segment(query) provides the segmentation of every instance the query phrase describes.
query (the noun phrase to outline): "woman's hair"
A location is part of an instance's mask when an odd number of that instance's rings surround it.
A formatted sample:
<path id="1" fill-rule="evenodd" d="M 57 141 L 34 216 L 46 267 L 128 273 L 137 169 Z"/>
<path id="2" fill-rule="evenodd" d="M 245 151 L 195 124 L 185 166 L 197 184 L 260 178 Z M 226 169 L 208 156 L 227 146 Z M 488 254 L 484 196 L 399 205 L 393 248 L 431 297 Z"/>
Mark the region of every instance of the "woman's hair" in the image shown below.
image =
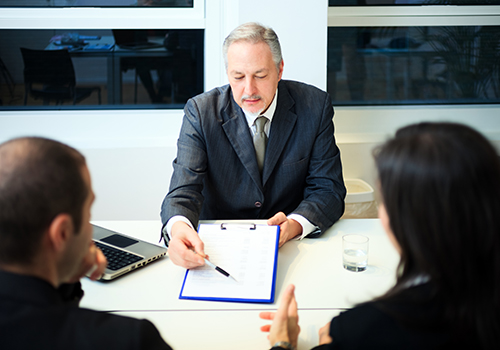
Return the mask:
<path id="1" fill-rule="evenodd" d="M 397 295 L 405 284 L 420 275 L 428 276 L 432 282 L 434 296 L 444 301 L 444 319 L 454 328 L 466 330 L 480 340 L 482 347 L 498 346 L 500 330 L 500 160 L 494 148 L 481 134 L 467 126 L 453 123 L 423 123 L 405 127 L 397 131 L 396 135 L 374 152 L 376 166 L 378 171 L 382 200 L 389 218 L 390 227 L 401 249 L 401 257 L 396 286 L 381 299 Z"/>

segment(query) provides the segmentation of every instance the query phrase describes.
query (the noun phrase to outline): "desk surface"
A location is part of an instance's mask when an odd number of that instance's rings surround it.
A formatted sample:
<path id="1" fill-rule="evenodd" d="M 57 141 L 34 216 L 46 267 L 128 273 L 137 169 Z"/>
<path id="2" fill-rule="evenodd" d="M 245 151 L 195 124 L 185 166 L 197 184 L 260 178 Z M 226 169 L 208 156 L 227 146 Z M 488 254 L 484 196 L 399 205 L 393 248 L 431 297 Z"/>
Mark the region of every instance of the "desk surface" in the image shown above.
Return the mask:
<path id="1" fill-rule="evenodd" d="M 154 69 L 171 67 L 171 60 L 174 54 L 163 46 L 155 48 L 131 50 L 123 49 L 116 45 L 113 36 L 102 36 L 95 39 L 88 39 L 84 41 L 89 45 L 75 47 L 58 44 L 54 41 L 49 43 L 45 50 L 55 50 L 68 49 L 71 56 L 76 58 L 83 59 L 102 57 L 106 58 L 107 62 L 107 90 L 108 104 L 122 104 L 122 59 L 129 59 L 128 69 L 132 68 L 136 69 L 140 66 L 145 69 Z M 108 49 L 96 49 L 96 46 L 102 47 L 104 45 L 109 45 Z"/>
<path id="2" fill-rule="evenodd" d="M 45 50 L 55 50 L 68 49 L 71 55 L 76 56 L 113 56 L 111 55 L 138 57 L 161 56 L 166 56 L 170 57 L 173 55 L 171 51 L 167 50 L 162 44 L 163 40 L 154 39 L 151 41 L 163 46 L 147 48 L 147 47 L 140 49 L 124 49 L 117 45 L 115 43 L 113 36 L 101 36 L 94 39 L 84 39 L 85 45 L 78 45 L 74 46 L 61 44 L 60 41 L 51 41 L 45 48 Z"/>
<path id="3" fill-rule="evenodd" d="M 220 350 L 239 348 L 244 349 L 269 349 L 267 334 L 260 331 L 260 326 L 270 323 L 258 317 L 260 311 L 276 309 L 280 301 L 283 288 L 290 283 L 295 283 L 301 330 L 298 349 L 309 349 L 318 344 L 318 330 L 344 309 L 383 293 L 395 282 L 395 272 L 398 261 L 398 255 L 383 231 L 378 219 L 345 219 L 339 221 L 320 238 L 288 242 L 279 250 L 276 289 L 277 298 L 275 304 L 252 304 L 181 300 L 178 297 L 186 270 L 173 264 L 167 257 L 110 282 L 94 282 L 87 279 L 82 280 L 85 296 L 81 302 L 82 307 L 113 311 L 117 314 L 148 319 L 154 323 L 166 341 L 175 349 L 193 349 L 198 348 Z M 342 266 L 341 239 L 343 234 L 358 233 L 370 237 L 368 269 L 359 273 L 345 271 Z M 154 221 L 102 221 L 93 223 L 154 243 L 158 242 L 161 223 Z"/>
<path id="4" fill-rule="evenodd" d="M 179 295 L 186 270 L 173 264 L 167 257 L 110 282 L 94 282 L 87 279 L 82 280 L 85 296 L 81 302 L 82 307 L 111 311 L 163 311 L 242 310 L 266 310 L 275 309 L 280 301 L 283 288 L 293 282 L 296 286 L 296 295 L 300 310 L 318 310 L 350 308 L 357 303 L 371 299 L 387 291 L 395 283 L 395 273 L 399 257 L 381 227 L 378 219 L 342 219 L 319 238 L 288 242 L 279 250 L 276 286 L 276 298 L 274 304 L 259 304 L 185 300 L 180 300 Z M 358 273 L 346 271 L 342 266 L 341 239 L 343 234 L 357 233 L 370 237 L 368 269 Z M 156 221 L 102 221 L 95 224 L 158 244 L 161 223 Z"/>
<path id="5" fill-rule="evenodd" d="M 235 350 L 233 349 L 263 350 L 271 348 L 266 333 L 260 331 L 260 327 L 271 322 L 259 319 L 259 310 L 228 310 L 206 311 L 184 311 L 134 312 L 117 312 L 116 314 L 138 318 L 146 318 L 155 324 L 165 341 L 175 350 L 192 349 L 217 350 Z M 299 310 L 299 322 L 301 329 L 298 342 L 298 349 L 310 349 L 319 343 L 318 331 L 335 316 L 339 314 L 340 310 Z"/>

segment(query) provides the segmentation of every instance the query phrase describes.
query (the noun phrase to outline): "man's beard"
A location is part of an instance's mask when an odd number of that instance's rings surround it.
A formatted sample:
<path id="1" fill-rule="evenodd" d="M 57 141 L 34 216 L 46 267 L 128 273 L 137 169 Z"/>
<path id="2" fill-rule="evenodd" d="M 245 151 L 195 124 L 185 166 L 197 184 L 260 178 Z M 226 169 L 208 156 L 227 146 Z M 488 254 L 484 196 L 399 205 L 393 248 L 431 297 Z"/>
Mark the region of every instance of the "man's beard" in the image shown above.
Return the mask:
<path id="1" fill-rule="evenodd" d="M 255 112 L 249 111 L 247 109 L 243 108 L 247 114 L 253 117 L 256 117 L 260 115 L 264 111 L 264 107 L 259 110 Z M 253 96 L 247 95 L 245 95 L 241 97 L 242 105 L 244 105 L 244 101 L 247 99 L 256 99 L 261 100 L 261 97 L 258 95 L 251 95 Z"/>

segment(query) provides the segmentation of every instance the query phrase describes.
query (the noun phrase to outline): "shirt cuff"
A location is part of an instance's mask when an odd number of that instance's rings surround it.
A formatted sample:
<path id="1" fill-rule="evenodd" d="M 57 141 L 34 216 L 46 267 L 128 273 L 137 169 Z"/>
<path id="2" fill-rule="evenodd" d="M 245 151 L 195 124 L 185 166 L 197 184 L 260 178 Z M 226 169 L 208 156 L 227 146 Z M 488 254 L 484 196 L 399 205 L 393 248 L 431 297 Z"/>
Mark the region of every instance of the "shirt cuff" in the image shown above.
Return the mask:
<path id="1" fill-rule="evenodd" d="M 171 236 L 171 230 L 173 225 L 177 222 L 183 222 L 190 226 L 194 231 L 194 228 L 191 222 L 185 217 L 180 215 L 177 215 L 172 217 L 167 221 L 167 223 L 165 227 L 165 231 L 169 238 L 169 239 L 173 238 Z"/>
<path id="2" fill-rule="evenodd" d="M 302 227 L 302 234 L 295 237 L 294 239 L 297 240 L 301 240 L 306 237 L 306 236 L 319 228 L 311 223 L 311 222 L 301 215 L 293 213 L 287 216 L 288 219 L 292 219 L 298 222 Z"/>

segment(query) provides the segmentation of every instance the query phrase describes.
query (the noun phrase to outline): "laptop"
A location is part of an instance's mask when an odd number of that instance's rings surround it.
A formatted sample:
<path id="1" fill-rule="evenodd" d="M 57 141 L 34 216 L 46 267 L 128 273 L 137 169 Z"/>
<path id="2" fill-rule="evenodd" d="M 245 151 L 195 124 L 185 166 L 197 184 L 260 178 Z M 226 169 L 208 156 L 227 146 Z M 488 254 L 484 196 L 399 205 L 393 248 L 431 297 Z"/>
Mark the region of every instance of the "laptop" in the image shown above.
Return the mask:
<path id="1" fill-rule="evenodd" d="M 167 249 L 163 247 L 152 244 L 96 225 L 93 225 L 93 239 L 96 246 L 100 248 L 108 260 L 108 265 L 101 279 L 107 281 L 114 279 L 126 273 L 134 270 L 161 258 L 166 255 Z"/>
<path id="2" fill-rule="evenodd" d="M 113 29 L 112 31 L 116 45 L 123 49 L 138 50 L 164 47 L 163 43 L 150 42 L 148 39 L 147 31 L 138 29 Z"/>

